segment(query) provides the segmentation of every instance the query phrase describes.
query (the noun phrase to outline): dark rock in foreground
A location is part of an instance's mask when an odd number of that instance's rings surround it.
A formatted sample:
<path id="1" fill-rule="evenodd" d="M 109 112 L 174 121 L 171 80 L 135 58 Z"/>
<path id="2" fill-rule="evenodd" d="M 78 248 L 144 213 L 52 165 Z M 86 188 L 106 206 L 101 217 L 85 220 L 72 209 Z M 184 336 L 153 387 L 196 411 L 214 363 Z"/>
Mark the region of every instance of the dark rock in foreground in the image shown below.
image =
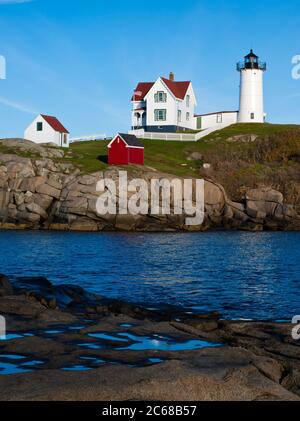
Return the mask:
<path id="1" fill-rule="evenodd" d="M 12 285 L 5 279 L 7 295 L 0 297 L 0 313 L 6 317 L 8 331 L 16 335 L 7 341 L 0 342 L 0 368 L 7 363 L 7 356 L 21 355 L 23 359 L 14 362 L 22 365 L 22 361 L 32 364 L 30 372 L 7 375 L 0 375 L 1 400 L 159 400 L 300 400 L 300 346 L 291 336 L 292 325 L 263 322 L 238 322 L 222 321 L 218 313 L 188 316 L 178 308 L 161 311 L 150 311 L 134 305 L 106 299 L 90 294 L 75 286 L 67 285 L 56 287 L 43 278 L 23 278 Z M 191 345 L 197 341 L 203 343 L 204 348 L 192 349 Z M 48 304 L 49 292 L 56 303 L 55 307 Z M 169 345 L 164 347 L 158 345 L 165 342 Z M 39 365 L 33 366 L 37 360 Z"/>

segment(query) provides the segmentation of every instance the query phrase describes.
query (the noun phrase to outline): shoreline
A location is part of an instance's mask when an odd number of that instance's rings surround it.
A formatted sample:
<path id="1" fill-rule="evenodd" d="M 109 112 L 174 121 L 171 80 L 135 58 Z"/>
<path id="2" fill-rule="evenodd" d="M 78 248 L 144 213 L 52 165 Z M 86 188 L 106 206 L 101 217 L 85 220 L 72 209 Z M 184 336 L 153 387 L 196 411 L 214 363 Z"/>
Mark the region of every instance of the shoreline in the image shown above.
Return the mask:
<path id="1" fill-rule="evenodd" d="M 20 278 L 13 286 L 6 277 L 1 278 L 0 314 L 6 317 L 9 339 L 0 343 L 0 368 L 24 371 L 0 376 L 1 400 L 23 400 L 27 401 L 64 400 L 174 400 L 299 400 L 298 380 L 300 347 L 291 337 L 292 324 L 284 323 L 222 320 L 219 313 L 187 315 L 173 312 L 152 311 L 132 304 L 97 296 L 72 285 L 54 286 L 45 278 Z"/>

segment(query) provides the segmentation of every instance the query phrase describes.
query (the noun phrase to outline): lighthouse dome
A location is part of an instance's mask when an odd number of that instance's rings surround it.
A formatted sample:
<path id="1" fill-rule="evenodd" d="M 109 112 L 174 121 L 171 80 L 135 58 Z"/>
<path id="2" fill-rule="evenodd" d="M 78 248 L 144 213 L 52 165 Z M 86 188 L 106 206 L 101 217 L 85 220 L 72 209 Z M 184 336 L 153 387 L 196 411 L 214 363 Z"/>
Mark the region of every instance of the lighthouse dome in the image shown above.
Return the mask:
<path id="1" fill-rule="evenodd" d="M 247 69 L 258 69 L 264 71 L 266 71 L 266 63 L 260 61 L 258 56 L 253 52 L 253 49 L 251 49 L 249 54 L 245 56 L 243 61 L 239 62 L 237 65 L 237 70 L 239 71 Z"/>

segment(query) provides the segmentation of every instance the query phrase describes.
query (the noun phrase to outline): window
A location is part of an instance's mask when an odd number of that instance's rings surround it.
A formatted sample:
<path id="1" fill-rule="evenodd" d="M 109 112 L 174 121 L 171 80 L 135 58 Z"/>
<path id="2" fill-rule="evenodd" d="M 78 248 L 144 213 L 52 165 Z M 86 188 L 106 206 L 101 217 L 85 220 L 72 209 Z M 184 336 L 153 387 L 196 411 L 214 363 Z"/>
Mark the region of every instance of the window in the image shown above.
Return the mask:
<path id="1" fill-rule="evenodd" d="M 251 120 L 254 120 L 255 118 L 255 114 L 253 113 L 251 113 Z"/>
<path id="2" fill-rule="evenodd" d="M 159 92 L 157 92 L 154 96 L 156 104 L 157 103 L 165 103 L 167 100 L 167 94 L 165 92 L 161 91 Z"/>
<path id="3" fill-rule="evenodd" d="M 37 125 L 37 131 L 43 131 L 43 123 L 42 122 L 38 122 Z"/>
<path id="4" fill-rule="evenodd" d="M 64 134 L 63 137 L 64 143 L 66 146 L 67 142 L 67 134 Z"/>
<path id="5" fill-rule="evenodd" d="M 189 121 L 190 121 L 190 114 L 188 111 L 186 114 L 186 120 Z"/>
<path id="6" fill-rule="evenodd" d="M 189 107 L 190 105 L 190 95 L 187 95 L 186 98 L 186 106 Z"/>
<path id="7" fill-rule="evenodd" d="M 217 118 L 217 123 L 222 123 L 222 114 L 218 114 L 216 118 Z"/>
<path id="8" fill-rule="evenodd" d="M 178 122 L 181 122 L 182 120 L 182 111 L 180 110 L 178 110 Z"/>
<path id="9" fill-rule="evenodd" d="M 166 121 L 167 113 L 168 112 L 164 109 L 158 109 L 154 110 L 154 115 L 155 121 Z"/>

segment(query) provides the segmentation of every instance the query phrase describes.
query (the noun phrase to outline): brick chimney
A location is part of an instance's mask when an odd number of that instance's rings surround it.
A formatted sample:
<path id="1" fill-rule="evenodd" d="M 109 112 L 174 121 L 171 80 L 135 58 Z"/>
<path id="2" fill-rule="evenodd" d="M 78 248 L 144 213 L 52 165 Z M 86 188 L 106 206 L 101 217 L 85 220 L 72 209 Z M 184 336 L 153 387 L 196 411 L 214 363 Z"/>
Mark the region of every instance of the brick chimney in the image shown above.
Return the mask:
<path id="1" fill-rule="evenodd" d="M 174 81 L 174 74 L 175 73 L 171 72 L 170 71 L 169 80 Z"/>

